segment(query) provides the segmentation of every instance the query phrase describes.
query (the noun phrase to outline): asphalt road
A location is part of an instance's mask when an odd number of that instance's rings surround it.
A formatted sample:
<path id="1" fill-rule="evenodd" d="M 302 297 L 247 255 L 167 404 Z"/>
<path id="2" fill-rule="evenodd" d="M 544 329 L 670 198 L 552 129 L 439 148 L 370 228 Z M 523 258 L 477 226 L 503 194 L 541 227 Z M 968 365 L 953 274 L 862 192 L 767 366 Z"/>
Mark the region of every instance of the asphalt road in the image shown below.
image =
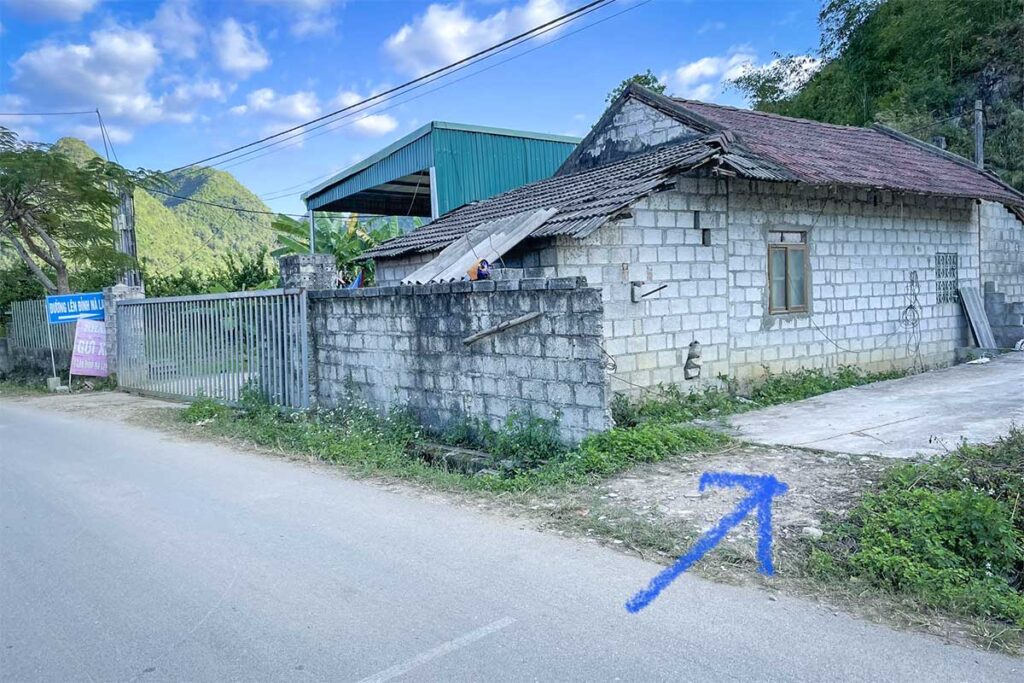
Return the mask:
<path id="1" fill-rule="evenodd" d="M 868 680 L 1021 681 L 1024 677 L 1022 660 L 948 645 L 924 636 L 897 632 L 786 597 L 771 602 L 764 591 L 713 584 L 684 575 L 639 615 L 628 614 L 622 604 L 661 568 L 593 545 L 521 528 L 521 524 L 341 476 L 322 468 L 190 442 L 115 423 L 42 411 L 6 402 L 0 406 L 0 675 L 4 681 L 311 680 L 352 681 L 653 680 Z"/>

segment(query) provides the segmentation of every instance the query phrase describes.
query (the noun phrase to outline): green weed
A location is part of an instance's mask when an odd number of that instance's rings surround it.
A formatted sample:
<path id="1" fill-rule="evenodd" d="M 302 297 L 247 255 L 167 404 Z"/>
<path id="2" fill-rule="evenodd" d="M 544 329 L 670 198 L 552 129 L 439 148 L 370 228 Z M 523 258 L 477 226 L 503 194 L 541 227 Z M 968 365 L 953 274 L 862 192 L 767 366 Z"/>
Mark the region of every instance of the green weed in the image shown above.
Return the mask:
<path id="1" fill-rule="evenodd" d="M 793 373 L 775 374 L 768 372 L 750 385 L 746 395 L 742 395 L 736 382 L 724 377 L 719 377 L 722 386 L 686 391 L 675 385 L 663 385 L 637 398 L 631 398 L 623 394 L 615 394 L 611 405 L 612 415 L 617 425 L 628 427 L 650 421 L 675 423 L 714 419 L 762 407 L 800 400 L 837 390 L 904 376 L 904 371 L 869 373 L 850 366 L 844 366 L 831 373 L 818 369 L 801 370 Z"/>
<path id="2" fill-rule="evenodd" d="M 1006 437 L 988 446 L 962 446 L 954 452 L 933 462 L 895 466 L 876 490 L 866 495 L 845 521 L 836 524 L 811 553 L 809 570 L 823 577 L 859 577 L 879 587 L 914 596 L 923 603 L 968 615 L 1002 619 L 1024 628 L 1024 430 L 1015 429 Z"/>

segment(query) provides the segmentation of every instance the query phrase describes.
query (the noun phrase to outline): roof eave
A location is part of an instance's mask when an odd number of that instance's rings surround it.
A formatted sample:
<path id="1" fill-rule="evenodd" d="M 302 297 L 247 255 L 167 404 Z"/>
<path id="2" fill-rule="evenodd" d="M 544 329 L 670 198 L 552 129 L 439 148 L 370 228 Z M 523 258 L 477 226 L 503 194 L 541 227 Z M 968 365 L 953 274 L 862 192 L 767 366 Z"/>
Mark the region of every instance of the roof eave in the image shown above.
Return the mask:
<path id="1" fill-rule="evenodd" d="M 1024 206 L 1024 194 L 1011 185 L 1002 180 L 999 176 L 992 172 L 979 168 L 969 159 L 948 151 L 882 124 L 874 123 L 871 128 L 886 135 L 919 148 L 965 167 L 981 175 L 1015 195 L 1019 202 L 1019 206 Z M 996 200 L 986 197 L 979 196 L 980 199 L 989 199 L 993 201 L 1003 201 L 1002 199 Z"/>
<path id="2" fill-rule="evenodd" d="M 363 160 L 345 169 L 300 195 L 300 197 L 304 202 L 334 185 L 341 182 L 374 164 L 431 132 L 437 122 L 429 122 Z"/>

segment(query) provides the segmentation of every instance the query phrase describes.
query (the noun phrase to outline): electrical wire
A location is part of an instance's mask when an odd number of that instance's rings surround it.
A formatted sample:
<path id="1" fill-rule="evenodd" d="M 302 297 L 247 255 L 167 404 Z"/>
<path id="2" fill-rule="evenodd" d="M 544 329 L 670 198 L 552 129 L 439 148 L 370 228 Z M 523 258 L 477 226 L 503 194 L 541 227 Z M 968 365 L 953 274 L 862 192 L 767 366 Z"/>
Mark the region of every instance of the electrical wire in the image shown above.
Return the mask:
<path id="1" fill-rule="evenodd" d="M 405 90 L 412 86 L 449 71 L 460 65 L 469 63 L 517 41 L 549 26 L 562 24 L 591 9 L 609 4 L 616 0 L 594 0 L 558 17 L 445 66 L 441 67 L 421 76 L 366 98 L 356 103 L 333 111 L 313 119 L 257 140 L 176 168 L 169 172 L 181 170 L 212 161 L 275 139 L 297 130 L 304 129 L 312 124 L 331 119 L 343 112 L 361 109 L 367 104 L 397 92 Z"/>
<path id="2" fill-rule="evenodd" d="M 0 116 L 18 117 L 21 116 L 60 116 L 83 115 L 91 115 L 95 113 L 95 110 L 90 110 L 88 111 L 53 112 L 0 112 Z"/>
<path id="3" fill-rule="evenodd" d="M 493 64 L 391 105 L 374 110 L 373 115 L 392 109 L 478 75 L 576 34 L 647 4 L 652 0 L 643 0 L 618 12 L 609 15 L 580 28 L 557 37 L 545 43 L 516 54 Z M 261 198 L 273 200 L 301 194 L 310 184 L 330 178 L 335 172 L 331 172 L 317 177 L 304 183 L 264 193 Z M 226 170 L 268 155 L 276 151 L 299 144 L 357 122 L 362 118 L 350 121 L 316 134 L 307 136 L 302 140 L 221 168 Z M 301 187 L 299 191 L 289 191 Z"/>
<path id="4" fill-rule="evenodd" d="M 931 122 L 931 123 L 906 131 L 905 134 L 912 135 L 923 130 L 929 129 L 952 120 L 959 118 L 963 115 L 962 110 L 961 112 L 940 120 Z"/>
<path id="5" fill-rule="evenodd" d="M 120 165 L 120 162 L 111 138 L 102 118 L 99 108 L 97 108 L 95 113 L 97 117 L 102 138 L 103 136 L 105 148 L 109 146 L 110 153 L 113 154 L 115 162 Z M 109 154 L 108 156 L 108 162 L 109 160 Z"/>
<path id="6" fill-rule="evenodd" d="M 292 214 L 281 212 L 257 210 L 231 206 L 178 195 L 162 190 L 155 188 L 146 188 L 147 191 L 159 193 L 165 196 L 181 200 L 218 208 L 244 213 L 275 216 L 282 215 L 297 218 L 306 218 L 305 214 Z"/>
<path id="7" fill-rule="evenodd" d="M 237 155 L 212 165 L 230 164 L 221 168 L 226 170 L 270 154 L 285 148 L 301 144 L 305 141 L 352 124 L 369 117 L 394 108 L 454 84 L 541 48 L 619 15 L 637 8 L 652 0 L 644 0 L 619 12 L 536 47 L 513 56 L 480 70 L 454 80 L 449 81 L 439 86 L 386 107 L 377 108 L 378 105 L 397 98 L 483 61 L 480 59 L 448 69 L 445 73 L 383 98 L 378 102 L 372 105 L 373 109 L 372 113 L 366 113 L 358 119 L 348 121 L 316 135 L 309 135 L 309 132 L 326 127 L 362 112 L 367 112 L 369 108 L 362 108 L 362 102 L 351 106 L 357 110 L 328 121 L 300 130 L 267 145 Z M 558 23 L 557 19 L 551 26 L 535 28 L 536 34 L 519 41 L 494 50 L 492 54 L 488 54 L 484 59 L 490 58 L 549 32 L 565 26 L 568 22 Z M 576 20 L 611 4 L 616 0 L 608 0 L 604 3 L 587 10 L 571 20 Z M 288 145 L 282 144 L 296 138 L 303 138 Z M 266 151 L 278 145 L 283 145 L 280 149 Z M 290 131 L 283 131 L 281 135 Z"/>

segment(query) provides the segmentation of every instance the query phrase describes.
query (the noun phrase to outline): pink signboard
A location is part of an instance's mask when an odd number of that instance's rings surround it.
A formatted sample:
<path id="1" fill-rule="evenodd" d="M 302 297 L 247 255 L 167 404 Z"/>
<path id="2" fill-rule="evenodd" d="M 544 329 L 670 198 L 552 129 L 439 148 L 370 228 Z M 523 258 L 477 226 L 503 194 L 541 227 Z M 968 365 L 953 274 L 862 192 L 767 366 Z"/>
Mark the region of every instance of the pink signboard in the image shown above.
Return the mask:
<path id="1" fill-rule="evenodd" d="M 106 329 L 104 321 L 82 319 L 77 322 L 74 345 L 70 369 L 71 375 L 106 377 L 108 373 L 106 350 Z"/>

